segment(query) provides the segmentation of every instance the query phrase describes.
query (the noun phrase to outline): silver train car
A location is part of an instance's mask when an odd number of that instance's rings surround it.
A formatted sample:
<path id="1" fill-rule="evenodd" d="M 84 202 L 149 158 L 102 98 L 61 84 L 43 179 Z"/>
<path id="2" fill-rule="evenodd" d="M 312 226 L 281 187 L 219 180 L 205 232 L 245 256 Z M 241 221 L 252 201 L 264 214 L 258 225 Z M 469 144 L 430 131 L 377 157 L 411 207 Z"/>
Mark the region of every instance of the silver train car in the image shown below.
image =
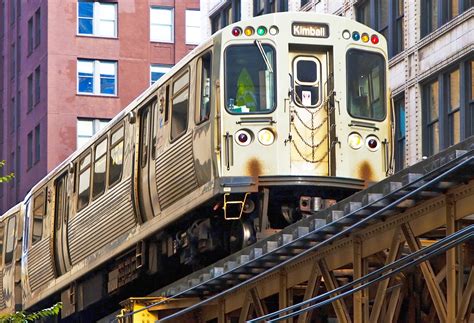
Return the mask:
<path id="1" fill-rule="evenodd" d="M 41 308 L 56 301 L 63 301 L 62 318 L 72 318 L 89 310 L 89 320 L 97 318 L 111 304 L 135 288 L 142 292 L 170 281 L 187 268 L 193 269 L 240 249 L 269 234 L 374 182 L 385 178 L 392 170 L 393 148 L 393 128 L 387 82 L 388 64 L 385 38 L 366 26 L 342 17 L 309 13 L 279 13 L 261 16 L 225 27 L 191 52 L 168 73 L 131 103 L 98 134 L 57 167 L 32 189 L 24 201 L 1 218 L 0 232 L 3 236 L 0 307 L 4 311 Z"/>

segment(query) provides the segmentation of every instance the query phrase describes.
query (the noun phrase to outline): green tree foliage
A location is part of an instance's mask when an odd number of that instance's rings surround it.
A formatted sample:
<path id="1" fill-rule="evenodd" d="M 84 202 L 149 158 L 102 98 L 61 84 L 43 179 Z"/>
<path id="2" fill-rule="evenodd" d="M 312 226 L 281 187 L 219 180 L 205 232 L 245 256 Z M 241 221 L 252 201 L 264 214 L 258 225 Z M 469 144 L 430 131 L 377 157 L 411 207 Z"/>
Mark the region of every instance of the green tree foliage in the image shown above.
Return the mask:
<path id="1" fill-rule="evenodd" d="M 11 173 L 5 176 L 0 176 L 0 183 L 5 182 L 7 182 L 13 179 L 15 174 Z M 1 160 L 3 161 L 0 161 L 0 168 L 2 168 L 5 164 L 5 160 Z"/>
<path id="2" fill-rule="evenodd" d="M 59 302 L 51 307 L 43 309 L 34 313 L 28 314 L 22 311 L 21 312 L 17 312 L 13 314 L 4 315 L 0 316 L 0 323 L 29 323 L 34 322 L 40 320 L 44 318 L 53 317 L 58 315 L 62 307 L 62 302 Z"/>

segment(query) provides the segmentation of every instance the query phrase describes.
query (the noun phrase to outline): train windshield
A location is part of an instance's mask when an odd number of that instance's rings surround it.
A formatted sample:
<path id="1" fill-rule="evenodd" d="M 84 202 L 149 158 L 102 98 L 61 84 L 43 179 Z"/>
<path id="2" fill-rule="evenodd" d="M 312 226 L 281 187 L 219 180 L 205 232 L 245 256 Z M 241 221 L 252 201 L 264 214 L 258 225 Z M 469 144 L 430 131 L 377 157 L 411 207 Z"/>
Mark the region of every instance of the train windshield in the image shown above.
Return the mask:
<path id="1" fill-rule="evenodd" d="M 379 121 L 384 120 L 386 115 L 385 82 L 385 60 L 383 56 L 376 53 L 356 49 L 352 49 L 347 52 L 347 69 L 348 101 L 347 105 L 349 114 L 354 117 Z"/>
<path id="2" fill-rule="evenodd" d="M 275 51 L 272 46 L 255 42 L 254 44 L 238 45 L 229 46 L 226 50 L 225 59 L 226 64 L 225 73 L 226 77 L 225 82 L 226 109 L 231 113 L 240 114 L 269 113 L 275 109 L 275 74 L 276 69 L 275 64 Z"/>

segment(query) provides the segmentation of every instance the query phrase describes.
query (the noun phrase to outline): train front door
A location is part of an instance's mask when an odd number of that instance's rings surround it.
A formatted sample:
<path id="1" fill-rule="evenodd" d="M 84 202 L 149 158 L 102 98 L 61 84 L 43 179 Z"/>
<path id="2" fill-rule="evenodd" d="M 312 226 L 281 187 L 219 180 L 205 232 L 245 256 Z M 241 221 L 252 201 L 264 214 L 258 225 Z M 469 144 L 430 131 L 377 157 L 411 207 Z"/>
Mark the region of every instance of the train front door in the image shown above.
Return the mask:
<path id="1" fill-rule="evenodd" d="M 67 236 L 67 226 L 69 206 L 69 202 L 67 189 L 68 177 L 66 172 L 57 179 L 54 184 L 55 193 L 54 208 L 54 251 L 56 271 L 57 275 L 59 276 L 65 273 L 70 269 L 70 264 Z"/>
<path id="2" fill-rule="evenodd" d="M 291 95 L 290 114 L 291 161 L 291 175 L 325 176 L 329 175 L 330 132 L 327 94 L 328 90 L 328 66 L 329 60 L 327 51 L 314 51 L 294 49 L 290 50 L 289 63 Z"/>

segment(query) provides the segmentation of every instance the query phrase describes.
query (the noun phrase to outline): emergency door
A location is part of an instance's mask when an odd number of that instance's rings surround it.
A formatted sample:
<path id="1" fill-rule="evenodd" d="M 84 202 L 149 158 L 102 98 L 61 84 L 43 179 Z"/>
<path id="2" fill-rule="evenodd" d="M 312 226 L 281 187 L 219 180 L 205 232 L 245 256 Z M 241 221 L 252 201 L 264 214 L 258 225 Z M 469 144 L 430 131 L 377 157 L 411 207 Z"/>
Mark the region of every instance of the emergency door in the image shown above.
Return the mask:
<path id="1" fill-rule="evenodd" d="M 301 51 L 290 51 L 289 63 L 291 90 L 290 119 L 291 151 L 291 175 L 325 176 L 329 175 L 329 157 L 330 151 L 329 116 L 327 95 L 328 91 L 328 83 L 327 52 Z"/>

